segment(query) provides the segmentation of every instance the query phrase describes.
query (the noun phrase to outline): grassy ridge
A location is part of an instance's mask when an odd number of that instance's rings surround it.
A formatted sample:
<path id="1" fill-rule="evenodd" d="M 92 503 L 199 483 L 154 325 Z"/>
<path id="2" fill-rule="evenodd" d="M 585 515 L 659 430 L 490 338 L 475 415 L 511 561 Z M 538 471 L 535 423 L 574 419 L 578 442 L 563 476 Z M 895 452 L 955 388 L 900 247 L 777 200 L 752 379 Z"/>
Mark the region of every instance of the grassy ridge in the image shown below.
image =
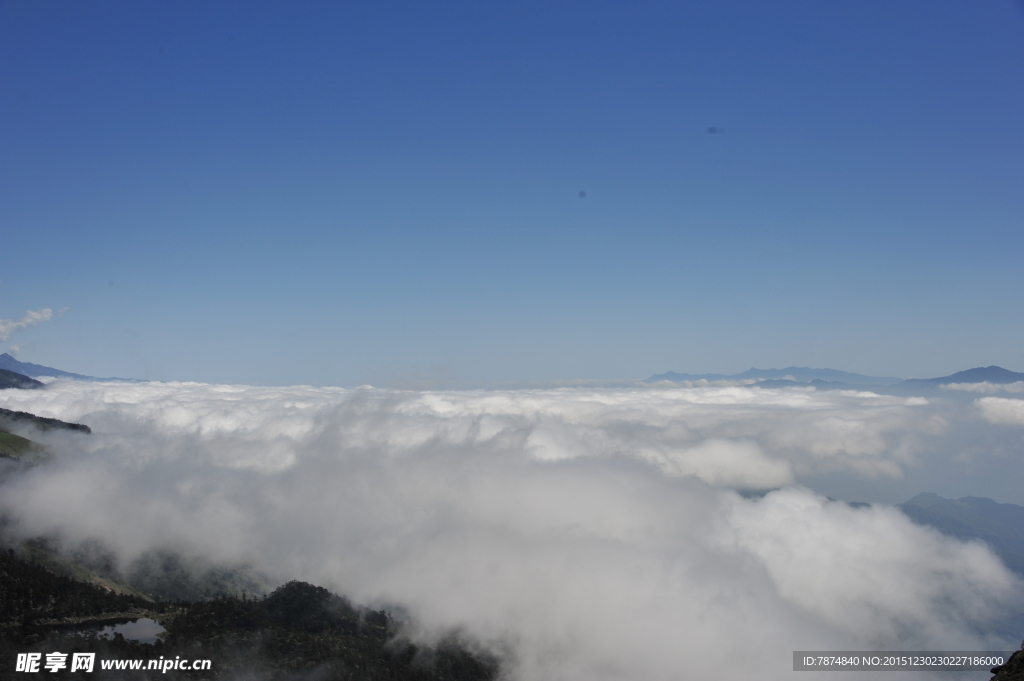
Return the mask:
<path id="1" fill-rule="evenodd" d="M 30 440 L 4 431 L 0 430 L 0 457 L 4 457 L 17 459 L 38 449 L 38 445 Z"/>

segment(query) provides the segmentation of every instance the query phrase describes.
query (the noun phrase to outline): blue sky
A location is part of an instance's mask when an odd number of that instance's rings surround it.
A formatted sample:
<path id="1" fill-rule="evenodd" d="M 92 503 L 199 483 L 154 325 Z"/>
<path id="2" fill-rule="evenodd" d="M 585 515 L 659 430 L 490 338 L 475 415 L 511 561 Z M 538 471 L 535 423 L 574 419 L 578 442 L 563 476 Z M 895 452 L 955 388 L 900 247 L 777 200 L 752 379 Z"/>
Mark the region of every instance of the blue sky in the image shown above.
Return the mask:
<path id="1" fill-rule="evenodd" d="M 3 2 L 0 15 L 0 318 L 17 320 L 28 310 L 68 308 L 50 321 L 12 333 L 0 347 L 21 359 L 93 375 L 227 382 L 396 385 L 641 377 L 666 370 L 729 373 L 755 366 L 827 366 L 876 375 L 934 376 L 989 363 L 1024 371 L 1021 267 L 1024 246 L 1024 9 L 1018 2 L 925 2 L 451 3 Z"/>

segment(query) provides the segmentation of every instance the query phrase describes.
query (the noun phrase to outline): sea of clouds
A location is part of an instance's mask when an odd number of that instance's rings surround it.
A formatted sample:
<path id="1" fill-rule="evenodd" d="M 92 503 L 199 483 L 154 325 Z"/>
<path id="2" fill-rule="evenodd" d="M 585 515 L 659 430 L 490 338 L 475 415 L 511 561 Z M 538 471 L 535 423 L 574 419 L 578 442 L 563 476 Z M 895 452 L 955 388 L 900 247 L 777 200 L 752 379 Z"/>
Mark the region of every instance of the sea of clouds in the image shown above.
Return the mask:
<path id="1" fill-rule="evenodd" d="M 99 540 L 126 566 L 153 550 L 169 549 L 227 566 L 249 564 L 278 582 L 299 578 L 334 589 L 363 604 L 400 604 L 410 615 L 410 635 L 426 641 L 457 629 L 503 657 L 506 673 L 513 679 L 790 679 L 793 650 L 987 650 L 1016 648 L 1022 632 L 1008 632 L 1005 621 L 1024 607 L 1024 585 L 984 544 L 954 540 L 912 523 L 893 505 L 852 506 L 839 499 L 904 500 L 921 491 L 1017 490 L 1024 433 L 1024 400 L 957 392 L 958 399 L 883 396 L 865 392 L 723 386 L 434 391 L 55 381 L 42 390 L 0 391 L 0 406 L 89 425 L 94 434 L 32 433 L 55 453 L 41 466 L 8 465 L 0 486 L 0 509 L 23 537 L 58 533 L 67 544 Z"/>

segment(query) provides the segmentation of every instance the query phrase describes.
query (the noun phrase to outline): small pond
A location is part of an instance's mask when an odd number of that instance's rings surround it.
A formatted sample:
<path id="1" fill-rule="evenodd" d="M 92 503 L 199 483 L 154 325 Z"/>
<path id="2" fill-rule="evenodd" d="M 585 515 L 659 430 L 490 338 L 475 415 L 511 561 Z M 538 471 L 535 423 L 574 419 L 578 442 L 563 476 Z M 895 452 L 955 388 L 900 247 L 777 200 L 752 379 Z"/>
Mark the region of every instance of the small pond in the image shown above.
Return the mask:
<path id="1" fill-rule="evenodd" d="M 113 638 L 115 633 L 121 634 L 125 639 L 137 641 L 146 644 L 153 644 L 160 638 L 159 634 L 164 633 L 164 627 L 157 622 L 148 618 L 140 618 L 131 620 L 126 620 L 105 625 L 87 625 L 76 629 L 83 632 L 94 632 L 99 636 L 105 638 Z"/>

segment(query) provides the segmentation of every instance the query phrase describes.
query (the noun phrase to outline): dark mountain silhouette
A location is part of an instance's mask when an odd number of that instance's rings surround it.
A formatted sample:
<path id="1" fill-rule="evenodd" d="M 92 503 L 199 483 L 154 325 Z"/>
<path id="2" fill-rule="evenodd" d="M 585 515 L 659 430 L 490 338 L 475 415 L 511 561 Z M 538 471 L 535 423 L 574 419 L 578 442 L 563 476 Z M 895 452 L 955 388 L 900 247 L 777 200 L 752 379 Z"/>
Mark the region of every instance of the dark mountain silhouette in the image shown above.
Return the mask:
<path id="1" fill-rule="evenodd" d="M 4 369 L 0 369 L 0 389 L 12 388 L 23 389 L 27 389 L 42 388 L 44 384 L 25 375 L 12 371 Z"/>
<path id="2" fill-rule="evenodd" d="M 1022 643 L 1022 649 L 1017 651 L 1008 659 L 1004 665 L 998 666 L 991 669 L 993 675 L 989 681 L 1024 681 L 1024 643 Z"/>
<path id="3" fill-rule="evenodd" d="M 0 549 L 0 663 L 5 671 L 14 670 L 17 654 L 28 652 L 96 652 L 99 659 L 210 659 L 209 672 L 161 670 L 160 675 L 123 673 L 116 678 L 137 679 L 318 679 L 322 681 L 492 681 L 500 676 L 499 659 L 478 650 L 464 632 L 456 632 L 432 645 L 414 643 L 404 636 L 400 625 L 389 612 L 361 608 L 324 588 L 302 582 L 289 582 L 262 599 L 228 596 L 198 601 L 155 601 L 62 576 L 9 550 Z M 117 634 L 110 638 L 101 637 L 87 625 L 121 623 L 143 617 L 154 619 L 167 629 L 151 644 Z M 102 673 L 97 663 L 97 678 L 115 678 Z M 72 678 L 77 675 L 59 674 L 55 678 Z M 15 678 L 0 671 L 1 678 Z"/>
<path id="4" fill-rule="evenodd" d="M 5 430 L 18 426 L 31 426 L 41 431 L 56 430 L 68 430 L 86 433 L 91 433 L 91 429 L 86 425 L 62 421 L 57 419 L 37 416 L 30 413 L 0 408 L 0 430 Z"/>

